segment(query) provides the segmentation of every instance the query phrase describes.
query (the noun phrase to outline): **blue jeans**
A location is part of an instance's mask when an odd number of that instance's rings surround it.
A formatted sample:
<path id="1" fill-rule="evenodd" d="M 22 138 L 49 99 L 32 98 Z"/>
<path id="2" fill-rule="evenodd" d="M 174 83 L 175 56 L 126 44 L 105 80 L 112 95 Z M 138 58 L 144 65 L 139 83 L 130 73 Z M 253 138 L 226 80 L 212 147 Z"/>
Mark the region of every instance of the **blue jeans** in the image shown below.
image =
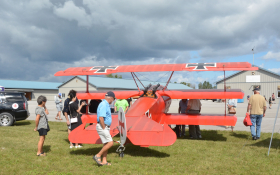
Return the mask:
<path id="1" fill-rule="evenodd" d="M 250 126 L 252 137 L 259 137 L 260 139 L 261 129 L 261 124 L 263 116 L 264 115 L 257 115 L 251 114 L 250 117 L 252 124 L 252 126 Z"/>

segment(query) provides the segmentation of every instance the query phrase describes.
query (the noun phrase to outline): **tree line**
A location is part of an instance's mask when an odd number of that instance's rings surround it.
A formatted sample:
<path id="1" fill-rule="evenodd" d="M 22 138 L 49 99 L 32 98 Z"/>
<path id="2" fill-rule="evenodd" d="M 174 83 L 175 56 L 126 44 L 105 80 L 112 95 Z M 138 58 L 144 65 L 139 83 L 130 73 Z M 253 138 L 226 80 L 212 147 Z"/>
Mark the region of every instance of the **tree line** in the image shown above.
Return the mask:
<path id="1" fill-rule="evenodd" d="M 206 81 L 205 80 L 202 84 L 201 81 L 198 85 L 198 89 L 216 89 L 216 86 L 213 86 L 210 82 Z M 184 82 L 180 82 L 180 84 L 183 84 L 187 86 L 192 88 L 193 89 L 197 88 L 196 87 L 195 84 Z M 176 83 L 178 82 L 173 82 Z"/>

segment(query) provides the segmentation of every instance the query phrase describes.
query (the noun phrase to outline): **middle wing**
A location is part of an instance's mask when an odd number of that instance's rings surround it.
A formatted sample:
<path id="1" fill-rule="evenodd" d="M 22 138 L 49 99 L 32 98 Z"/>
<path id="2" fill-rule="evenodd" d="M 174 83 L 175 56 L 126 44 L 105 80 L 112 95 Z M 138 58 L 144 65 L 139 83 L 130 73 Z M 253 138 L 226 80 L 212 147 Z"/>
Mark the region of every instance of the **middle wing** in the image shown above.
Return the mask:
<path id="1" fill-rule="evenodd" d="M 79 91 L 77 94 L 78 99 L 85 99 L 83 100 L 92 99 L 104 99 L 105 96 L 108 91 L 91 91 L 87 93 L 83 91 L 84 92 Z M 134 96 L 139 96 L 143 94 L 143 91 L 142 91 L 128 90 L 124 91 L 120 90 L 115 90 L 113 91 L 117 99 L 127 99 Z"/>
<path id="2" fill-rule="evenodd" d="M 222 89 L 189 89 L 185 90 L 174 90 L 158 91 L 156 92 L 162 96 L 167 96 L 171 98 L 172 99 L 242 99 L 244 95 L 244 93 L 242 90 L 238 89 L 228 89 L 225 91 Z"/>

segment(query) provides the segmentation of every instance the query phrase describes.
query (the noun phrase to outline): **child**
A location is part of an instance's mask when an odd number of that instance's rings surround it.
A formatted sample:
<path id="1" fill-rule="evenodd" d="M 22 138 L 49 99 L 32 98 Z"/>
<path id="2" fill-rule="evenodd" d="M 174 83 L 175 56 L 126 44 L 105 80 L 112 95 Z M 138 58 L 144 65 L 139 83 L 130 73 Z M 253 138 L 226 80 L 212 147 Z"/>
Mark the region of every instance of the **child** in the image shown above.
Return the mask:
<path id="1" fill-rule="evenodd" d="M 46 107 L 47 98 L 44 96 L 39 96 L 37 100 L 38 105 L 35 110 L 36 118 L 35 122 L 36 126 L 34 130 L 34 131 L 38 131 L 39 133 L 40 138 L 38 143 L 38 147 L 37 156 L 46 156 L 46 155 L 43 151 L 43 143 L 44 145 L 45 136 L 50 129 L 49 130 L 48 120 L 47 116 L 49 113 Z"/>
<path id="2" fill-rule="evenodd" d="M 272 101 L 270 96 L 269 101 L 269 109 L 271 109 Z"/>

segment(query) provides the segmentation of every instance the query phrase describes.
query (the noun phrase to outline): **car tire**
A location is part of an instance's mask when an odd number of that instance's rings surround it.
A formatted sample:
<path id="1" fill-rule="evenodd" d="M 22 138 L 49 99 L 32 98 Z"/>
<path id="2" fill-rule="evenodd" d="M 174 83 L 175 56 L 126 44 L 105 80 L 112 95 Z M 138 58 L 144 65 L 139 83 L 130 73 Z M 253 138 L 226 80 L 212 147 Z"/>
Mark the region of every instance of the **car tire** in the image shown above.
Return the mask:
<path id="1" fill-rule="evenodd" d="M 1 113 L 0 116 L 0 126 L 9 126 L 13 125 L 14 121 L 14 120 L 13 116 L 9 113 L 3 112 L 5 113 Z"/>

